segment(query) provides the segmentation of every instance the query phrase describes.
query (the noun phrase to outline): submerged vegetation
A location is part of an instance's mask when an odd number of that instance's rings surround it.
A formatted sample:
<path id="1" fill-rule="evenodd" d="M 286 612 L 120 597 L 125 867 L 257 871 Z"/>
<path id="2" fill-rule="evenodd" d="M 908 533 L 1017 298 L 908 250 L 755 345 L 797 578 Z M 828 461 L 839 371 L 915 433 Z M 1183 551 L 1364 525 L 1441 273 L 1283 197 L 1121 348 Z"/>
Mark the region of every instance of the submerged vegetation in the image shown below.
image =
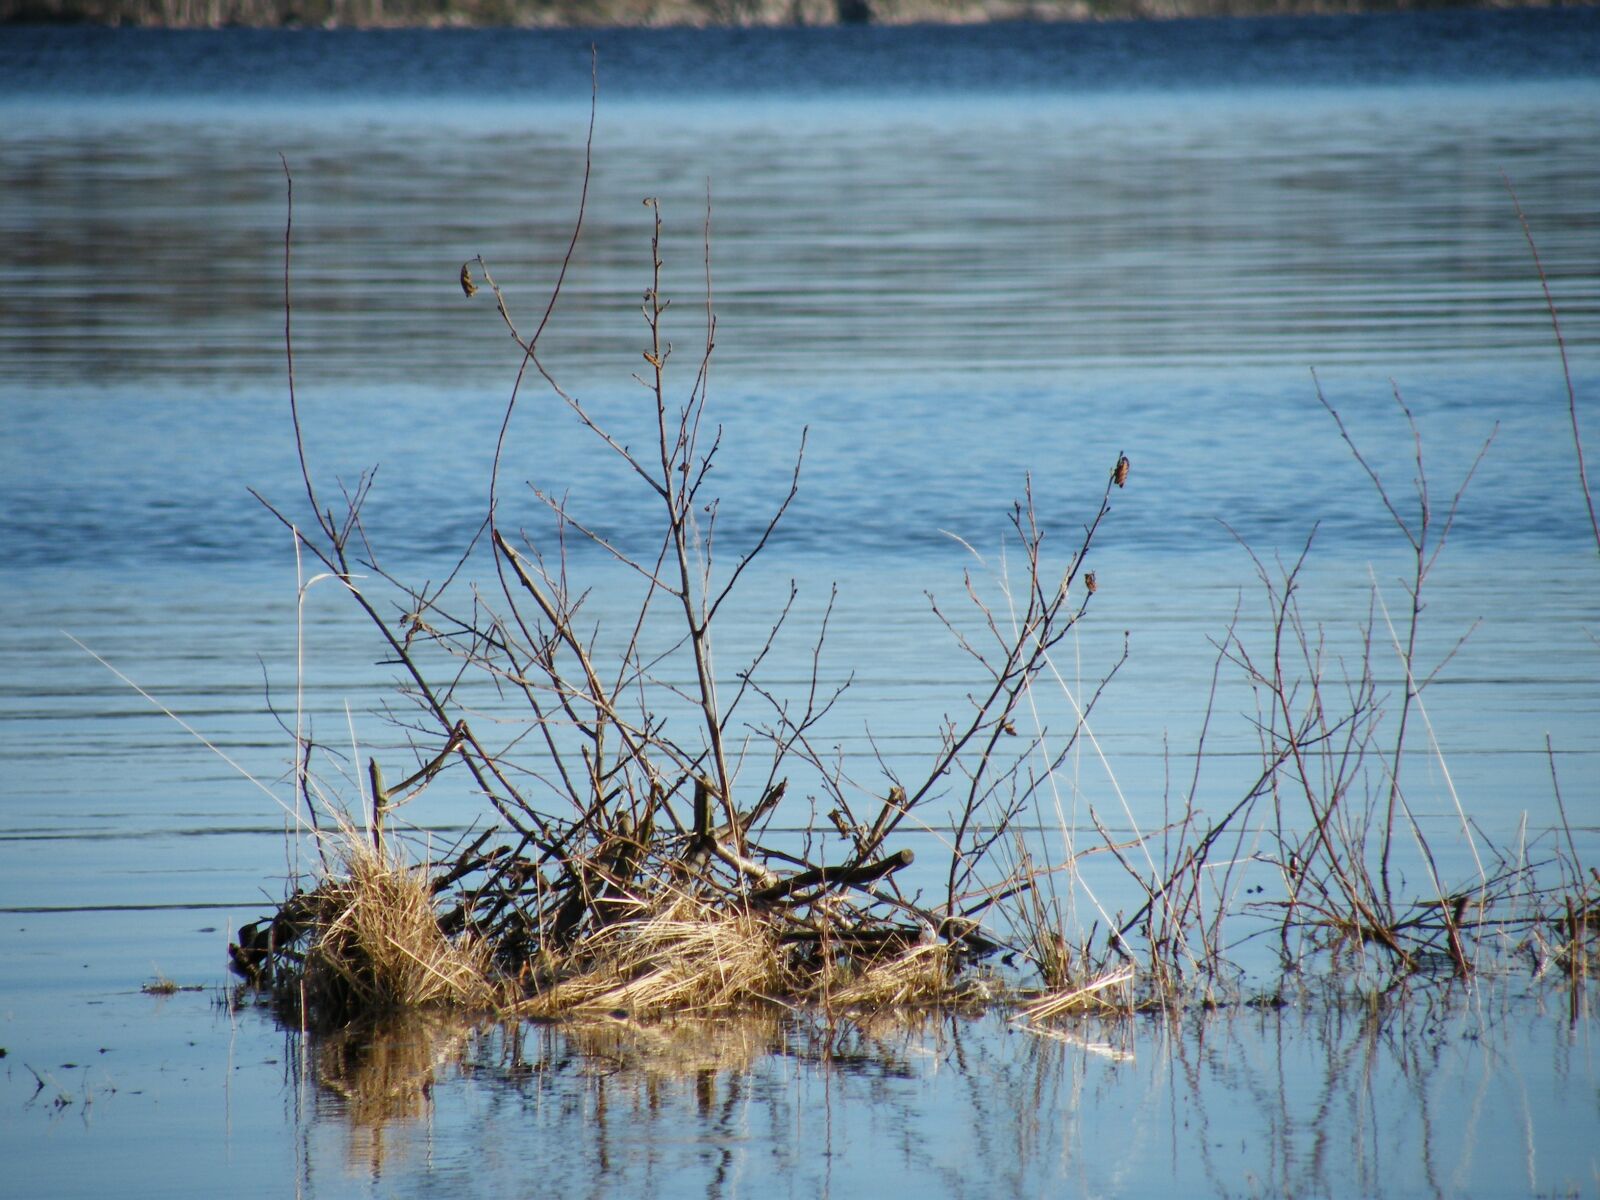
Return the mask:
<path id="1" fill-rule="evenodd" d="M 1161 828 L 1141 831 L 1107 764 L 1109 789 L 1135 833 L 1117 837 L 1091 808 L 1092 837 L 1062 813 L 1058 773 L 1076 750 L 1098 752 L 1089 718 L 1121 661 L 1086 695 L 1064 682 L 1052 654 L 1089 613 L 1097 587 L 1089 556 L 1114 529 L 1113 500 L 1137 493 L 1138 469 L 1120 452 L 1103 463 L 1104 492 L 1072 540 L 1060 545 L 1037 521 L 1027 480 L 1011 513 L 1007 566 L 991 584 L 969 572 L 959 609 L 931 599 L 931 616 L 966 656 L 972 679 L 965 710 L 942 718 L 934 754 L 909 775 L 880 758 L 881 779 L 853 779 L 824 734 L 837 697 L 820 670 L 832 602 L 809 634 L 811 675 L 798 685 L 766 679 L 762 667 L 795 611 L 796 587 L 771 615 L 764 640 L 733 671 L 717 661 L 717 637 L 800 490 L 805 440 L 795 450 L 784 496 L 729 559 L 712 469 L 725 447 L 707 408 L 715 335 L 708 221 L 698 353 L 679 384 L 662 291 L 662 211 L 651 198 L 640 413 L 612 420 L 565 386 L 539 351 L 583 230 L 583 199 L 559 274 L 530 332 L 481 257 L 460 268 L 466 298 L 492 302 L 517 355 L 480 532 L 443 583 L 409 584 L 382 569 L 362 521 L 372 477 L 340 488 L 337 506 L 311 467 L 295 393 L 291 279 L 293 184 L 283 260 L 289 400 L 304 485 L 303 507 L 264 502 L 367 618 L 413 709 L 402 727 L 415 760 L 396 784 L 373 757 L 358 806 L 320 778 L 317 741 L 295 720 L 296 809 L 323 865 L 268 916 L 240 930 L 232 965 L 306 1024 L 330 1027 L 369 1015 L 442 1005 L 526 1017 L 735 1013 L 770 1004 L 836 1013 L 1016 1001 L 1021 1018 L 1041 1025 L 1060 1015 L 1245 1000 L 1234 953 L 1241 914 L 1287 974 L 1311 962 L 1359 962 L 1375 996 L 1413 979 L 1466 977 L 1514 960 L 1566 975 L 1577 1011 L 1600 933 L 1600 874 L 1583 864 L 1569 831 L 1509 848 L 1492 846 L 1456 801 L 1471 874 L 1445 875 L 1408 800 L 1410 733 L 1429 725 L 1424 693 L 1448 660 L 1420 661 L 1424 595 L 1474 469 L 1443 499 L 1430 484 L 1418 424 L 1396 395 L 1414 450 L 1414 491 L 1396 493 L 1322 400 L 1400 533 L 1411 564 L 1404 609 L 1391 614 L 1378 586 L 1358 657 L 1339 658 L 1302 604 L 1301 578 L 1313 541 L 1288 563 L 1255 556 L 1258 609 L 1219 635 L 1215 673 L 1237 672 L 1255 696 L 1260 770 L 1227 804 L 1201 806 L 1199 771 Z M 654 511 L 655 542 L 641 552 L 606 534 L 604 520 L 548 484 L 533 484 L 544 523 L 513 524 L 499 484 L 515 407 L 535 383 L 592 437 L 593 448 Z M 398 810 L 446 774 L 467 779 L 496 822 L 441 853 L 406 835 Z M 620 630 L 593 619 L 580 565 L 606 559 L 637 587 L 637 602 Z M 1082 879 L 1087 859 L 1114 861 L 1133 904 L 1112 913 Z M 932 865 L 903 844 L 912 831 L 936 831 L 946 856 Z M 1380 688 L 1377 659 L 1392 649 L 1404 672 L 1398 698 Z M 1071 706 L 1072 727 L 1055 729 L 1039 716 L 1042 692 Z M 468 584 L 467 567 L 489 556 L 491 577 Z"/>

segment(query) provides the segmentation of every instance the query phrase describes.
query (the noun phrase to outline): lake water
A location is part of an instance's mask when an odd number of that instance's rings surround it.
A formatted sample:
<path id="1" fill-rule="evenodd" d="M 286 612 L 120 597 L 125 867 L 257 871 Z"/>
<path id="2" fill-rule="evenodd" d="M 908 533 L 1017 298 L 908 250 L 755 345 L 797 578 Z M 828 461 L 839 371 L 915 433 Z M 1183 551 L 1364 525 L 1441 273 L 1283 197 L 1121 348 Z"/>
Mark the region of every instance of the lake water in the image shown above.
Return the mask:
<path id="1" fill-rule="evenodd" d="M 763 638 L 772 599 L 799 582 L 798 624 L 768 665 L 778 690 L 802 684 L 816 619 L 839 584 L 823 678 L 855 677 L 826 737 L 864 787 L 925 762 L 973 682 L 924 595 L 959 600 L 966 567 L 992 598 L 1008 507 L 1030 478 L 1042 522 L 1070 543 L 1123 451 L 1134 464 L 1090 561 L 1101 587 L 1062 667 L 1071 686 L 1088 688 L 1130 647 L 1093 725 L 1128 809 L 1087 750 L 1073 772 L 1075 813 L 1150 830 L 1191 775 L 1219 638 L 1237 607 L 1245 633 L 1261 633 L 1260 589 L 1233 530 L 1264 558 L 1295 555 L 1315 526 L 1302 603 L 1336 648 L 1353 649 L 1375 579 L 1398 616 L 1405 546 L 1317 398 L 1311 372 L 1397 495 L 1416 474 L 1397 389 L 1416 416 L 1437 505 L 1497 428 L 1430 585 L 1423 662 L 1473 633 L 1425 697 L 1451 781 L 1486 838 L 1539 853 L 1556 821 L 1552 762 L 1586 863 L 1600 850 L 1600 564 L 1580 489 L 1560 357 L 1507 181 L 1528 215 L 1559 311 L 1584 431 L 1600 445 L 1600 10 L 1149 24 L 648 34 L 0 31 L 0 1049 L 0 1148 L 18 1195 L 304 1195 L 853 1195 L 888 1185 L 951 1195 L 1138 1195 L 1173 1186 L 1218 1194 L 1566 1195 L 1600 1187 L 1593 1019 L 1544 982 L 1489 983 L 1369 1017 L 1302 995 L 1286 1010 L 1027 1034 L 996 1017 L 899 1029 L 408 1029 L 370 1046 L 302 1040 L 256 1010 L 218 1006 L 230 930 L 261 913 L 295 864 L 281 808 L 291 744 L 269 708 L 293 709 L 296 565 L 288 537 L 245 490 L 295 502 L 282 341 L 283 155 L 294 177 L 295 364 L 312 463 L 325 481 L 380 464 L 367 525 L 391 572 L 440 579 L 483 516 L 488 464 L 518 361 L 489 304 L 460 294 L 459 265 L 481 253 L 526 323 L 543 307 L 577 213 L 594 40 L 600 91 L 586 227 L 544 351 L 564 384 L 626 430 L 641 419 L 639 298 L 649 279 L 649 196 L 659 197 L 681 388 L 703 335 L 707 194 L 718 339 L 711 377 L 727 561 L 783 492 L 801 429 L 810 429 L 800 498 L 724 632 L 723 669 Z M 306 704 L 321 736 L 404 762 L 403 737 L 377 714 L 393 674 L 355 613 L 325 586 L 307 601 Z M 539 520 L 521 480 L 560 490 L 622 546 L 647 544 L 647 508 L 545 395 L 519 406 L 503 480 L 520 520 Z M 1198 803 L 1218 815 L 1258 770 L 1253 698 L 1225 673 L 1207 740 Z M 1443 772 L 1418 732 L 1407 797 L 1452 879 L 1472 866 Z M 480 800 L 457 785 L 432 789 L 407 817 L 441 839 L 484 817 Z M 264 784 L 265 795 L 66 638 L 89 644 Z M 575 552 L 599 620 L 619 621 L 631 598 L 601 556 Z M 137 990 L 157 974 L 210 989 L 157 1000 Z M 1400 682 L 1380 637 L 1382 685 Z"/>

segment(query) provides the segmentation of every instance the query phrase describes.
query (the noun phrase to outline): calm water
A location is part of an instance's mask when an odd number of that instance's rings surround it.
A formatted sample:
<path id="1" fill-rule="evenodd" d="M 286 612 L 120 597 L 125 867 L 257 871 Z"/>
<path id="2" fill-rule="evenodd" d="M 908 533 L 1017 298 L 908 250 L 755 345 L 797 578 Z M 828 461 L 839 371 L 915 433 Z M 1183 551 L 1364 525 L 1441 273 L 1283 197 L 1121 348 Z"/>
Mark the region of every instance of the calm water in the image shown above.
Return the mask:
<path id="1" fill-rule="evenodd" d="M 525 321 L 541 309 L 575 216 L 588 111 L 588 35 L 5 32 L 0 43 L 0 881 L 0 1143 L 25 1196 L 133 1191 L 324 1196 L 530 1192 L 529 1161 L 550 1162 L 560 1189 L 603 1194 L 852 1194 L 905 1180 L 937 1194 L 1141 1194 L 1173 1183 L 1217 1193 L 1554 1194 L 1597 1187 L 1594 1028 L 1540 992 L 1455 997 L 1373 1025 L 1309 1001 L 1279 1015 L 1073 1033 L 1082 1043 L 1043 1042 L 994 1020 L 867 1036 L 829 1056 L 801 1029 L 673 1040 L 650 1032 L 412 1031 L 370 1050 L 310 1045 L 195 993 L 157 1002 L 136 992 L 154 974 L 220 987 L 229 930 L 257 914 L 294 864 L 278 806 L 66 639 L 71 631 L 160 698 L 281 798 L 289 742 L 268 709 L 292 705 L 296 576 L 291 544 L 245 489 L 294 502 L 282 345 L 283 154 L 294 176 L 296 369 L 314 464 L 327 480 L 381 464 L 367 516 L 389 570 L 437 579 L 481 518 L 487 465 L 516 364 L 490 306 L 461 297 L 459 263 L 482 253 Z M 641 196 L 660 196 L 680 361 L 703 339 L 707 189 L 718 334 L 712 379 L 729 554 L 782 492 L 801 429 L 810 428 L 801 499 L 726 632 L 722 669 L 761 642 L 769 600 L 798 580 L 801 623 L 770 660 L 774 687 L 797 688 L 830 583 L 841 589 L 823 674 L 856 678 L 827 737 L 867 787 L 879 783 L 875 754 L 910 772 L 973 682 L 928 615 L 925 591 L 956 599 L 972 543 L 991 597 L 1006 511 L 1030 475 L 1043 522 L 1070 540 L 1121 450 L 1135 463 L 1093 558 L 1102 588 L 1063 668 L 1074 688 L 1098 680 L 1129 637 L 1130 659 L 1097 711 L 1096 732 L 1131 808 L 1122 814 L 1098 760 L 1076 764 L 1073 799 L 1122 827 L 1159 825 L 1169 778 L 1189 779 L 1218 637 L 1233 614 L 1260 629 L 1252 567 L 1223 522 L 1265 556 L 1294 553 L 1317 526 L 1303 602 L 1337 648 L 1352 649 L 1374 577 L 1397 609 L 1403 545 L 1317 399 L 1311 370 L 1397 492 L 1416 474 L 1395 388 L 1416 413 L 1437 501 L 1499 426 L 1431 587 L 1428 661 L 1480 622 L 1427 699 L 1455 787 L 1487 836 L 1512 847 L 1556 821 L 1545 736 L 1589 862 L 1600 839 L 1600 572 L 1578 485 L 1560 359 L 1506 180 L 1526 209 L 1555 293 L 1591 449 L 1600 431 L 1600 10 L 1300 21 L 601 36 L 594 176 L 581 246 L 547 346 L 561 379 L 624 429 L 635 428 L 649 227 Z M 402 759 L 400 736 L 374 715 L 392 673 L 339 597 L 322 587 L 308 601 L 307 700 L 322 737 Z M 560 489 L 621 545 L 644 545 L 647 509 L 543 396 L 519 408 L 506 478 Z M 1201 777 L 1201 806 L 1224 812 L 1254 772 L 1253 700 L 1225 676 Z M 1419 738 L 1410 799 L 1448 875 L 1470 865 L 1442 774 Z M 434 788 L 409 816 L 444 837 L 482 815 L 466 789 Z M 619 620 L 629 597 L 603 561 L 579 554 L 599 619 Z M 1067 707 L 1058 689 L 1039 701 L 1053 724 Z M 410 1101 L 374 1106 L 385 1079 Z"/>

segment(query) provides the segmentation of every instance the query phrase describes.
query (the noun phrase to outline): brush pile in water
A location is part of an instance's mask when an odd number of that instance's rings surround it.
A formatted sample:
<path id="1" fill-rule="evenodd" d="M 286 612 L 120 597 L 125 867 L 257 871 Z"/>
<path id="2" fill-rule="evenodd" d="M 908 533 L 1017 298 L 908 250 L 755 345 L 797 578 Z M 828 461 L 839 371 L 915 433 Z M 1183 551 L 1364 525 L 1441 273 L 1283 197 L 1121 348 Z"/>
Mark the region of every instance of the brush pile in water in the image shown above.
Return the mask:
<path id="1" fill-rule="evenodd" d="M 1135 477 L 1119 451 L 1079 538 L 1058 548 L 1036 522 L 1031 491 L 1010 512 L 1009 569 L 989 601 L 969 576 L 962 611 L 931 605 L 976 679 L 920 763 L 883 762 L 883 782 L 867 787 L 849 775 L 820 728 L 847 684 L 828 687 L 820 663 L 833 603 L 824 606 L 804 679 L 771 680 L 762 669 L 793 611 L 796 588 L 737 670 L 719 669 L 712 645 L 746 570 L 768 545 L 797 495 L 806 439 L 796 447 L 786 494 L 766 521 L 749 524 L 731 567 L 712 553 L 720 503 L 706 486 L 723 437 L 705 415 L 715 321 L 707 306 L 703 346 L 685 397 L 668 395 L 659 206 L 647 199 L 653 218 L 641 409 L 613 427 L 558 381 L 480 257 L 460 268 L 462 292 L 489 295 L 520 359 L 495 452 L 483 529 L 444 584 L 410 587 L 379 570 L 362 518 L 371 476 L 341 489 L 342 513 L 322 501 L 289 387 L 307 511 L 272 511 L 368 618 L 416 714 L 402 723 L 416 770 L 391 787 L 373 759 L 365 834 L 348 824 L 323 842 L 324 877 L 239 933 L 233 966 L 321 1022 L 440 1003 L 542 1016 L 589 1012 L 721 1011 L 766 1000 L 848 1007 L 948 1002 L 978 992 L 970 965 L 999 950 L 1034 968 L 1046 994 L 1028 1012 L 1035 1018 L 1171 999 L 1227 973 L 1225 922 L 1237 897 L 1275 892 L 1248 904 L 1279 929 L 1286 965 L 1307 948 L 1376 947 L 1401 974 L 1444 960 L 1457 975 L 1474 971 L 1482 942 L 1514 935 L 1576 976 L 1586 973 L 1600 906 L 1600 881 L 1565 857 L 1563 899 L 1532 886 L 1528 857 L 1472 852 L 1479 871 L 1463 884 L 1441 880 L 1401 788 L 1405 717 L 1424 686 L 1407 687 L 1395 742 L 1386 747 L 1370 646 L 1350 679 L 1328 680 L 1319 632 L 1298 608 L 1299 561 L 1277 577 L 1256 561 L 1267 602 L 1267 645 L 1251 647 L 1232 626 L 1217 645 L 1257 695 L 1263 767 L 1255 783 L 1202 818 L 1198 774 L 1173 823 L 1143 834 L 1117 787 L 1132 832 L 1113 837 L 1089 806 L 1099 842 L 1080 849 L 1052 803 L 1060 849 L 1043 849 L 1044 803 L 1118 660 L 1090 694 L 1072 695 L 1064 729 L 1046 724 L 1053 653 L 1105 590 L 1085 564 L 1112 503 Z M 534 489 L 513 523 L 498 477 L 522 380 L 534 378 L 588 435 L 616 485 L 653 512 L 651 531 L 607 537 L 617 512 L 581 512 L 559 491 Z M 495 826 L 414 868 L 402 864 L 393 811 L 447 774 L 489 805 Z M 637 605 L 605 628 L 573 581 L 568 544 L 581 542 L 639 586 Z M 1073 912 L 1079 857 L 1108 852 L 1132 885 L 1131 914 L 1101 909 L 1086 935 Z M 1415 522 L 1399 520 L 1420 564 L 1409 590 L 1418 599 L 1443 537 L 1423 482 Z M 296 737 L 297 806 L 309 825 L 337 805 L 318 787 L 313 739 Z M 1397 851 L 1409 838 L 1421 845 L 1429 887 L 1406 895 Z M 914 864 L 905 833 L 938 828 L 944 861 Z M 473 555 L 492 557 L 489 585 L 455 583 Z M 1407 658 L 1407 678 L 1433 678 Z"/>

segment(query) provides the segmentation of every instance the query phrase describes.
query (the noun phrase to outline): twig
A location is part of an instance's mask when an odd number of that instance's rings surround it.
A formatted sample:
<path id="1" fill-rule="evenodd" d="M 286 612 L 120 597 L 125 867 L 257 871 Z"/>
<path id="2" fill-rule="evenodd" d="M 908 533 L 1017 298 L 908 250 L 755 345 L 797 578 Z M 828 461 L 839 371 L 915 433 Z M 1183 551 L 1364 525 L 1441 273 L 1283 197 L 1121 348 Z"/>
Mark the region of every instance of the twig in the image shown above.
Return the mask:
<path id="1" fill-rule="evenodd" d="M 1558 313 L 1531 228 L 1516 192 L 1508 176 L 1503 176 L 1532 255 L 1550 318 L 1560 358 L 1569 404 L 1569 416 L 1572 429 L 1580 485 L 1598 550 L 1600 550 L 1600 522 L 1597 518 L 1592 492 L 1587 477 L 1586 464 L 1578 418 L 1576 394 Z"/>

